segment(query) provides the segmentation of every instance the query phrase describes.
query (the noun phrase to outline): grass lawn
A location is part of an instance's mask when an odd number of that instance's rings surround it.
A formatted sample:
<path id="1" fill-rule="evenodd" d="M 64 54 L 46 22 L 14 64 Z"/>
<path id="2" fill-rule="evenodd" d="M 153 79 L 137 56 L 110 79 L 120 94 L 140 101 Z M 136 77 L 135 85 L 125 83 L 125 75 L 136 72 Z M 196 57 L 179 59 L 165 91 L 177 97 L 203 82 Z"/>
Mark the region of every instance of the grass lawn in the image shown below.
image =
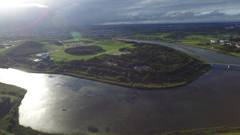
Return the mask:
<path id="1" fill-rule="evenodd" d="M 201 47 L 211 49 L 216 49 L 217 47 L 221 47 L 219 48 L 224 47 L 220 44 L 215 44 L 205 45 L 207 44 L 202 45 L 198 45 L 198 43 L 203 43 L 199 40 L 178 40 L 177 43 L 187 45 L 198 47 Z"/>
<path id="2" fill-rule="evenodd" d="M 133 44 L 127 44 L 123 42 L 115 40 L 106 40 L 102 41 L 96 41 L 85 46 L 91 46 L 96 45 L 101 47 L 106 51 L 104 52 L 92 55 L 80 55 L 82 56 L 71 55 L 64 52 L 65 47 L 63 46 L 51 45 L 50 43 L 46 42 L 40 42 L 43 44 L 38 44 L 36 41 L 32 47 L 30 43 L 27 47 L 23 45 L 16 46 L 6 49 L 0 49 L 0 53 L 19 52 L 33 52 L 35 51 L 42 52 L 46 51 L 50 53 L 52 59 L 53 57 L 54 61 L 68 61 L 76 59 L 88 59 L 104 54 L 111 54 L 119 52 L 119 49 L 121 48 L 128 47 L 129 47 Z M 82 42 L 80 41 L 74 42 L 77 40 L 73 39 L 68 39 L 70 40 L 63 40 L 63 42 L 72 42 L 75 44 L 81 43 L 82 45 Z M 90 39 L 82 39 L 85 41 L 93 41 Z M 65 43 L 65 45 L 72 44 L 70 43 Z M 67 45 L 66 48 L 68 48 Z"/>
<path id="3" fill-rule="evenodd" d="M 160 33 L 156 34 L 158 37 L 163 38 L 170 35 L 170 33 Z"/>
<path id="4" fill-rule="evenodd" d="M 219 38 L 215 38 L 210 35 L 189 35 L 185 37 L 187 39 L 185 40 L 178 40 L 178 42 L 183 44 L 195 46 L 199 44 L 200 43 L 209 43 L 211 39 L 212 40 L 216 40 Z M 212 48 L 213 47 L 217 47 L 213 44 L 209 44 L 211 45 L 204 45 L 204 47 Z"/>
<path id="5" fill-rule="evenodd" d="M 185 37 L 187 38 L 185 39 L 189 39 L 202 40 L 216 40 L 219 38 L 215 38 L 210 35 L 189 35 Z"/>
<path id="6" fill-rule="evenodd" d="M 56 61 L 68 61 L 76 59 L 85 59 L 85 60 L 104 54 L 111 54 L 119 52 L 119 48 L 129 47 L 133 44 L 127 44 L 123 42 L 114 40 L 107 40 L 103 41 L 97 41 L 93 43 L 88 44 L 87 46 L 99 46 L 101 47 L 106 51 L 104 52 L 92 55 L 80 55 L 82 56 L 71 55 L 64 52 L 64 50 L 61 50 L 54 52 L 51 53 L 51 58 L 53 58 L 55 62 Z"/>
<path id="7" fill-rule="evenodd" d="M 8 95 L 4 95 L 0 94 L 0 97 L 10 97 L 11 99 L 11 103 L 15 103 L 14 104 L 20 99 L 14 96 Z M 1 101 L 3 99 L 0 99 L 0 103 Z"/>
<path id="8" fill-rule="evenodd" d="M 51 45 L 47 44 L 41 48 L 44 50 L 47 50 L 49 52 L 57 50 L 61 50 L 65 48 L 63 46 Z"/>
<path id="9" fill-rule="evenodd" d="M 0 135 L 15 135 L 13 134 L 8 132 L 0 129 Z"/>
<path id="10" fill-rule="evenodd" d="M 222 135 L 240 135 L 240 133 L 228 133 L 226 134 L 219 134 Z"/>
<path id="11" fill-rule="evenodd" d="M 64 43 L 65 42 L 77 42 L 80 40 L 74 39 L 67 39 L 69 40 L 65 40 L 61 41 Z M 88 38 L 82 38 L 80 41 L 94 41 L 92 39 Z"/>
<path id="12" fill-rule="evenodd" d="M 202 43 L 198 40 L 177 40 L 181 42 L 180 43 L 188 45 L 194 45 L 194 46 L 199 43 Z"/>
<path id="13" fill-rule="evenodd" d="M 140 37 L 158 37 L 163 38 L 170 35 L 170 33 L 155 33 L 157 34 L 149 35 L 141 34 L 137 34 L 133 35 L 135 38 Z"/>

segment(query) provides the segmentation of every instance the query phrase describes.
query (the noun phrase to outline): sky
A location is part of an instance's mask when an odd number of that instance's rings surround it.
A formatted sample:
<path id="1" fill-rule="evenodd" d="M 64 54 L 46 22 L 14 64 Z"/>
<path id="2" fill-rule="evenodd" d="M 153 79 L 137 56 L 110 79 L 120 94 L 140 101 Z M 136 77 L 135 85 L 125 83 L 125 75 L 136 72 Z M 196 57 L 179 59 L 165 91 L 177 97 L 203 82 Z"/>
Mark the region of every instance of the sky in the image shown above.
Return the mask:
<path id="1" fill-rule="evenodd" d="M 73 25 L 77 26 L 84 25 L 103 25 L 126 24 L 138 24 L 161 23 L 176 23 L 199 22 L 213 22 L 240 21 L 240 0 L 0 0 L 0 23 L 1 27 L 12 27 L 23 28 L 32 27 L 36 25 L 47 26 L 52 26 L 64 28 Z"/>

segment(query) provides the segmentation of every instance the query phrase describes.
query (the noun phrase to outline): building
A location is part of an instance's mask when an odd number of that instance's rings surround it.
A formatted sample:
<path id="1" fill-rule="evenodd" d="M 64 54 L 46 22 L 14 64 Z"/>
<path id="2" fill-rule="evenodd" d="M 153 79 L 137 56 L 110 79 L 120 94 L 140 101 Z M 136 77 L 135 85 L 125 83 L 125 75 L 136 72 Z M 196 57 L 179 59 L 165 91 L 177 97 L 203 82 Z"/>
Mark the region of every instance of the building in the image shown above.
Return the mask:
<path id="1" fill-rule="evenodd" d="M 219 42 L 216 40 L 210 40 L 210 43 L 213 44 L 217 44 Z"/>
<path id="2" fill-rule="evenodd" d="M 220 40 L 220 43 L 225 44 L 226 43 L 230 43 L 230 41 L 226 40 Z"/>
<path id="3" fill-rule="evenodd" d="M 103 64 L 113 65 L 117 65 L 117 63 L 106 61 L 102 63 L 105 63 Z"/>
<path id="4" fill-rule="evenodd" d="M 33 61 L 47 61 L 51 60 L 50 56 L 49 55 L 51 54 L 47 53 L 42 53 L 38 54 L 32 55 L 39 59 L 35 60 Z"/>
<path id="5" fill-rule="evenodd" d="M 149 66 L 145 66 L 147 65 L 143 66 L 138 66 L 132 67 L 136 70 L 148 70 L 149 68 Z"/>
<path id="6" fill-rule="evenodd" d="M 225 27 L 225 29 L 235 29 L 235 27 L 233 26 L 228 26 L 230 27 Z"/>

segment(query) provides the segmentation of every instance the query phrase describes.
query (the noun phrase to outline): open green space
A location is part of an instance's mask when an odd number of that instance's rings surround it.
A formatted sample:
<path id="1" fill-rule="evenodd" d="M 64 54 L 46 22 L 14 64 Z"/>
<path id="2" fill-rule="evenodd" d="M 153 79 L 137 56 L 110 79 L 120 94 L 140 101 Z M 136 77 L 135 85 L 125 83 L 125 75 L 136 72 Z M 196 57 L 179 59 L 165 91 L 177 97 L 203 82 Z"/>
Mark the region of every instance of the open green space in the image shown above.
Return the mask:
<path id="1" fill-rule="evenodd" d="M 221 135 L 240 135 L 240 133 L 228 133 L 226 134 L 218 134 Z"/>
<path id="2" fill-rule="evenodd" d="M 213 36 L 209 35 L 187 35 L 185 38 L 189 40 L 216 40 L 219 38 L 214 38 Z"/>
<path id="3" fill-rule="evenodd" d="M 221 46 L 220 44 L 210 44 L 210 40 L 217 40 L 217 38 L 214 38 L 210 36 L 207 36 L 205 37 L 201 35 L 195 35 L 189 36 L 190 35 L 186 36 L 186 39 L 176 40 L 174 41 L 181 44 L 182 44 L 194 46 L 199 47 L 197 46 L 202 46 L 210 48 L 214 47 Z"/>
<path id="4" fill-rule="evenodd" d="M 123 37 L 126 38 L 131 37 L 136 38 L 145 38 L 143 37 L 147 38 L 156 37 L 163 38 L 170 35 L 170 33 L 158 33 L 154 34 L 135 34 L 128 36 Z"/>
<path id="5" fill-rule="evenodd" d="M 111 54 L 119 52 L 119 49 L 121 48 L 128 47 L 129 47 L 133 44 L 127 44 L 123 42 L 114 40 L 107 40 L 103 41 L 95 41 L 94 43 L 90 43 L 90 44 L 84 46 L 97 46 L 101 47 L 106 51 L 103 52 L 91 55 L 83 55 L 79 56 L 71 55 L 67 53 L 63 50 L 61 50 L 54 52 L 51 53 L 51 58 L 53 58 L 55 62 L 64 61 L 79 60 L 83 59 L 85 60 L 104 54 Z"/>
<path id="6" fill-rule="evenodd" d="M 13 134 L 8 132 L 0 129 L 0 135 L 15 135 Z"/>
<path id="7" fill-rule="evenodd" d="M 76 39 L 71 39 L 67 40 L 63 40 L 62 42 L 63 42 L 65 46 L 60 46 L 51 44 L 51 42 L 42 42 L 28 41 L 16 46 L 6 49 L 1 49 L 0 52 L 2 54 L 7 54 L 17 56 L 30 56 L 30 55 L 39 53 L 46 52 L 50 53 L 51 58 L 53 58 L 55 62 L 64 61 L 69 61 L 77 59 L 85 59 L 85 60 L 104 54 L 111 54 L 119 52 L 119 49 L 121 48 L 128 47 L 129 47 L 133 44 L 127 44 L 123 42 L 114 40 L 94 41 L 90 39 L 83 39 L 83 41 L 90 42 L 82 46 L 97 46 L 102 47 L 102 49 L 106 51 L 104 51 L 90 55 L 84 55 L 78 56 L 69 54 L 64 51 L 66 49 L 71 47 L 67 45 L 77 44 L 75 45 L 80 44 L 80 42 L 75 40 Z M 69 43 L 69 42 L 73 42 L 74 43 Z M 83 44 L 82 41 L 81 44 Z"/>
<path id="8" fill-rule="evenodd" d="M 69 48 L 65 49 L 65 52 L 71 55 L 78 55 L 76 56 L 85 55 L 91 55 L 95 54 L 106 51 L 101 48 L 102 47 L 96 46 L 78 46 L 80 47 Z"/>
<path id="9" fill-rule="evenodd" d="M 210 128 L 194 129 L 190 130 L 180 131 L 168 132 L 160 135 L 240 135 L 239 130 L 240 132 L 240 127 L 228 127 L 222 126 L 224 127 L 214 127 Z"/>
<path id="10" fill-rule="evenodd" d="M 84 42 L 89 41 L 87 42 L 91 42 L 95 41 L 89 38 L 81 38 L 80 40 L 76 39 L 70 39 L 62 40 L 63 43 L 73 42 L 77 42 L 81 41 Z"/>

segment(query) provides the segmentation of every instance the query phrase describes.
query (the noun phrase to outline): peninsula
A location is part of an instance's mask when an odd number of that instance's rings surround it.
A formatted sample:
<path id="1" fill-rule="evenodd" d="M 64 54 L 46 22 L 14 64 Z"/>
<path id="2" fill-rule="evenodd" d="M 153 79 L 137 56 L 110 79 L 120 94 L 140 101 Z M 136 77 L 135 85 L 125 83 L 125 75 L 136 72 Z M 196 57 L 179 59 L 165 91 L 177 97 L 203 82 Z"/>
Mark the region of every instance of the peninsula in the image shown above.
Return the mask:
<path id="1" fill-rule="evenodd" d="M 114 40 L 103 40 L 99 41 L 93 41 L 88 44 L 72 47 L 68 45 L 64 46 L 47 43 L 41 43 L 33 41 L 28 41 L 6 50 L 1 56 L 1 62 L 0 66 L 3 68 L 15 68 L 30 72 L 36 72 L 69 75 L 93 80 L 118 85 L 128 87 L 144 89 L 154 89 L 174 87 L 188 84 L 210 69 L 210 65 L 206 65 L 201 61 L 177 50 L 167 47 L 158 45 L 130 42 L 125 42 Z M 62 48 L 62 50 L 54 52 L 50 55 L 50 49 L 55 48 Z M 57 56 L 59 55 L 65 55 L 65 57 Z M 36 57 L 42 57 L 40 58 L 36 59 Z"/>

